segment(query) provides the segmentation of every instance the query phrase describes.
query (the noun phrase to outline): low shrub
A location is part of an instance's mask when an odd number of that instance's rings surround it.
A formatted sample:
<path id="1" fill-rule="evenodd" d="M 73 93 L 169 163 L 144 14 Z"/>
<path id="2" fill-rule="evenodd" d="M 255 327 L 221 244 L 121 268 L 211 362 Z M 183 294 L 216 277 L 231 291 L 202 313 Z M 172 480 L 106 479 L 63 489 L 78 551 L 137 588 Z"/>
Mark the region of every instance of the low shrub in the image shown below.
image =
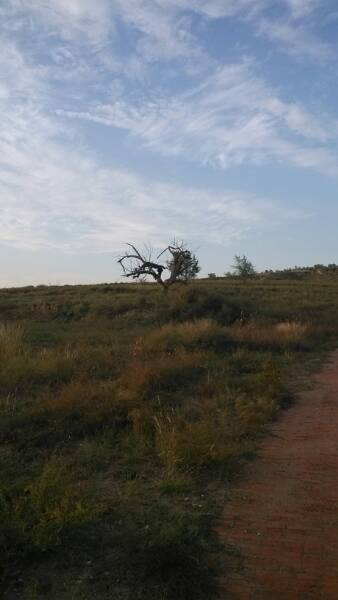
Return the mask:
<path id="1" fill-rule="evenodd" d="M 46 462 L 40 475 L 25 485 L 24 489 L 2 492 L 0 496 L 0 547 L 2 559 L 2 577 L 4 578 L 8 569 L 12 562 L 37 552 L 43 552 L 54 549 L 62 545 L 66 538 L 77 530 L 87 526 L 97 519 L 100 512 L 100 506 L 93 500 L 88 492 L 72 483 L 72 473 L 66 470 L 60 459 L 52 458 Z"/>
<path id="2" fill-rule="evenodd" d="M 155 418 L 156 428 L 156 450 L 166 473 L 172 476 L 180 470 L 192 467 L 229 463 L 232 459 L 237 458 L 246 450 L 246 445 L 241 438 L 243 432 L 233 428 L 233 418 L 226 408 L 221 409 L 214 401 L 212 410 L 206 411 L 202 406 L 199 414 L 191 421 L 182 415 L 162 415 Z"/>
<path id="3" fill-rule="evenodd" d="M 187 350 L 202 350 L 212 347 L 216 347 L 220 344 L 224 345 L 225 339 L 218 325 L 209 319 L 201 319 L 182 323 L 169 323 L 150 333 L 145 337 L 137 339 L 132 349 L 133 356 L 144 356 L 162 353 L 171 354 L 175 352 L 180 348 L 184 348 Z"/>
<path id="4" fill-rule="evenodd" d="M 179 321 L 185 321 L 197 319 L 210 318 L 215 320 L 218 324 L 225 325 L 230 325 L 238 321 L 243 321 L 247 319 L 250 313 L 250 308 L 249 303 L 228 298 L 219 292 L 215 291 L 209 291 L 202 288 L 192 287 L 176 290 L 168 300 L 167 313 L 167 318 Z"/>
<path id="5" fill-rule="evenodd" d="M 52 419 L 56 427 L 63 428 L 72 436 L 82 435 L 87 432 L 93 431 L 103 427 L 109 427 L 116 431 L 126 426 L 128 422 L 126 408 L 116 399 L 116 384 L 112 382 L 95 382 L 85 379 L 76 379 L 63 386 L 59 392 L 42 397 L 39 404 L 32 409 L 32 413 L 38 418 Z"/>
<path id="6" fill-rule="evenodd" d="M 172 353 L 164 353 L 153 357 L 149 360 L 145 360 L 135 357 L 129 364 L 120 378 L 120 397 L 126 400 L 134 400 L 140 401 L 147 397 L 154 400 L 158 399 L 159 395 L 172 392 L 181 392 L 194 383 L 201 375 L 205 369 L 206 357 L 203 352 L 188 352 L 183 349 L 180 349 Z"/>
<path id="7" fill-rule="evenodd" d="M 20 325 L 0 323 L 0 357 L 1 363 L 22 352 L 23 346 L 23 329 Z"/>
<path id="8" fill-rule="evenodd" d="M 251 322 L 249 323 L 225 328 L 224 333 L 228 340 L 240 344 L 244 345 L 250 348 L 259 349 L 269 348 L 282 349 L 296 349 L 305 348 L 309 341 L 311 333 L 311 328 L 305 324 L 297 322 L 285 322 L 268 325 L 264 325 L 264 323 Z"/>
<path id="9" fill-rule="evenodd" d="M 35 387 L 45 384 L 59 384 L 70 379 L 74 373 L 77 362 L 77 357 L 76 352 L 69 347 L 54 349 L 43 348 L 37 352 L 22 340 L 22 333 L 14 330 L 10 342 L 7 333 L 6 341 L 1 348 L 0 342 L 0 382 L 3 392 L 10 393 L 26 390 L 30 387 Z"/>

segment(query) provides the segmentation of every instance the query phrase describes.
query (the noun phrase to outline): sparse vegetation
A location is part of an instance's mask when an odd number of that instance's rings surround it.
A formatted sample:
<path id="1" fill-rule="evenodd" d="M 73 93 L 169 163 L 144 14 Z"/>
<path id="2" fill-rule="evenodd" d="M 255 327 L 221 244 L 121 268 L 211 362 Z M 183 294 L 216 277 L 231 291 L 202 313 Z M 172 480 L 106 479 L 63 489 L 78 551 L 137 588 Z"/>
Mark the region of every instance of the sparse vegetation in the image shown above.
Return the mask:
<path id="1" fill-rule="evenodd" d="M 213 526 L 219 510 L 218 495 L 245 459 L 253 454 L 260 434 L 291 396 L 290 373 L 294 365 L 306 364 L 337 337 L 338 280 L 331 275 L 301 281 L 253 279 L 249 285 L 239 278 L 198 280 L 187 287 L 176 286 L 165 296 L 156 284 L 107 284 L 91 286 L 38 287 L 0 290 L 0 475 L 1 479 L 0 514 L 1 589 L 4 598 L 49 598 L 53 600 L 113 598 L 120 600 L 181 600 L 213 598 L 216 588 L 219 547 Z"/>

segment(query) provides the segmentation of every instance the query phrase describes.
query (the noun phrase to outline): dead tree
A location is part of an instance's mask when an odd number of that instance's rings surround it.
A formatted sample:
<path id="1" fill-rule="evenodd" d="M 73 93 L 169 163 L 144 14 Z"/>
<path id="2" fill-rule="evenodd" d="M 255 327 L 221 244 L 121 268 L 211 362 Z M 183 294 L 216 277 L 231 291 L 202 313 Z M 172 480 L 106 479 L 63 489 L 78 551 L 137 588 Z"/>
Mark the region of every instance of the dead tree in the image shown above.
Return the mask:
<path id="1" fill-rule="evenodd" d="M 166 290 L 172 285 L 179 282 L 186 282 L 190 279 L 194 278 L 200 269 L 197 258 L 191 251 L 187 249 L 184 243 L 174 243 L 169 245 L 156 257 L 157 261 L 163 256 L 165 264 L 161 262 L 155 262 L 153 259 L 153 251 L 150 247 L 141 253 L 133 244 L 127 243 L 130 250 L 120 257 L 118 261 L 122 268 L 124 276 L 130 278 L 141 281 L 146 279 L 149 276 Z M 169 272 L 167 278 L 162 278 L 165 271 Z"/>

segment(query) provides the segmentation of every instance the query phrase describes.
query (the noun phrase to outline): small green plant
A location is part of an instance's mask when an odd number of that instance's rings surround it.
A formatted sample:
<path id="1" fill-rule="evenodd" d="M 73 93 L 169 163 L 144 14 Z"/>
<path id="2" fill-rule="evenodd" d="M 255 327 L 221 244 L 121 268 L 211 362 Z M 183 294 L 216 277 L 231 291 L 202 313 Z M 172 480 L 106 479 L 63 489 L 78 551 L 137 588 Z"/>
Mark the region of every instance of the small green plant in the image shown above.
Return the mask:
<path id="1" fill-rule="evenodd" d="M 68 537 L 78 530 L 89 525 L 95 521 L 100 513 L 100 505 L 93 500 L 84 490 L 72 483 L 72 475 L 66 468 L 60 458 L 51 458 L 44 466 L 40 475 L 28 483 L 21 490 L 5 491 L 0 495 L 0 520 L 1 532 L 0 545 L 2 557 L 3 577 L 7 574 L 11 561 L 16 561 L 20 557 L 25 557 L 34 552 L 44 552 L 60 547 Z"/>

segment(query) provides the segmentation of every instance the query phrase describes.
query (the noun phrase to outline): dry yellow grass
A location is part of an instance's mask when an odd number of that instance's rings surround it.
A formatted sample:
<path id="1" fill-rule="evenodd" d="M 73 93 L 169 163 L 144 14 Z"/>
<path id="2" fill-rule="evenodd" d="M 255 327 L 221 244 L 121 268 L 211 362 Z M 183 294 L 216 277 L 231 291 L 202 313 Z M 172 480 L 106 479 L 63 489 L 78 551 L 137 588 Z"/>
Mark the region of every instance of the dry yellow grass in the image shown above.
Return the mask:
<path id="1" fill-rule="evenodd" d="M 305 323 L 287 321 L 271 325 L 266 325 L 254 322 L 243 325 L 236 325 L 232 327 L 227 327 L 223 329 L 225 336 L 232 341 L 249 345 L 281 347 L 294 346 L 306 342 L 311 334 L 311 328 Z"/>
<path id="2" fill-rule="evenodd" d="M 176 389 L 179 385 L 183 386 L 194 380 L 205 364 L 206 358 L 204 352 L 189 352 L 181 348 L 174 352 L 158 353 L 149 360 L 145 356 L 133 358 L 121 376 L 119 384 L 121 397 L 126 399 L 131 398 L 139 398 L 140 400 L 146 396 L 153 395 L 165 390 Z"/>
<path id="3" fill-rule="evenodd" d="M 8 324 L 0 323 L 0 358 L 8 358 L 22 351 L 23 345 L 23 329 L 20 325 Z"/>
<path id="4" fill-rule="evenodd" d="M 209 341 L 219 333 L 219 327 L 210 319 L 201 319 L 182 323 L 169 323 L 164 325 L 157 330 L 148 334 L 145 338 L 137 339 L 132 350 L 134 356 L 139 356 L 148 353 L 171 353 L 175 351 L 180 347 L 188 347 L 199 346 L 204 343 Z"/>

